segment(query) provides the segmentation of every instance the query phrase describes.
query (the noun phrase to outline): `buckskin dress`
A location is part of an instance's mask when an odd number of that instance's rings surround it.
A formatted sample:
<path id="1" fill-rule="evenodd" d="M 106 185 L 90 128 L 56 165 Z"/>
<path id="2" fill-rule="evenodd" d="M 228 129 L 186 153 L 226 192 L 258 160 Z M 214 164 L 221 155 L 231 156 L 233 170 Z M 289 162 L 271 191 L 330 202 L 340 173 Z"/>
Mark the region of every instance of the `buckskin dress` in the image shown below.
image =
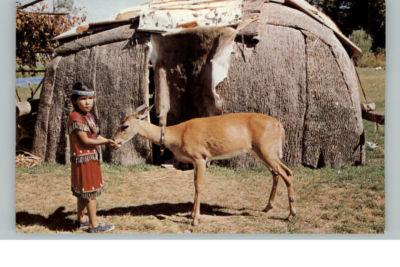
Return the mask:
<path id="1" fill-rule="evenodd" d="M 100 195 L 103 189 L 103 182 L 100 168 L 99 155 L 99 146 L 91 146 L 83 144 L 80 140 L 77 133 L 79 131 L 87 132 L 89 138 L 97 139 L 98 129 L 94 116 L 90 113 L 82 114 L 75 111 L 70 114 L 67 125 L 68 129 L 71 158 L 71 188 L 73 195 L 80 198 L 91 199 Z"/>

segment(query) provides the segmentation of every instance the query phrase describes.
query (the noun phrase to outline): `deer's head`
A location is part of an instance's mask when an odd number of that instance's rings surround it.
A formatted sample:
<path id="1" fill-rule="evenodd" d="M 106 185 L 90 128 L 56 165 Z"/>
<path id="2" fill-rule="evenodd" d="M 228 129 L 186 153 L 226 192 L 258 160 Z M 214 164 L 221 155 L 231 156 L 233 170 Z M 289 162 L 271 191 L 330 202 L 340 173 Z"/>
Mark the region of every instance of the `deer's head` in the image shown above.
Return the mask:
<path id="1" fill-rule="evenodd" d="M 122 119 L 121 124 L 117 130 L 117 132 L 115 133 L 113 138 L 116 143 L 121 145 L 129 141 L 130 140 L 138 133 L 140 121 L 144 120 L 149 114 L 149 112 L 153 106 L 148 107 L 144 104 L 136 109 L 131 115 L 126 116 Z"/>

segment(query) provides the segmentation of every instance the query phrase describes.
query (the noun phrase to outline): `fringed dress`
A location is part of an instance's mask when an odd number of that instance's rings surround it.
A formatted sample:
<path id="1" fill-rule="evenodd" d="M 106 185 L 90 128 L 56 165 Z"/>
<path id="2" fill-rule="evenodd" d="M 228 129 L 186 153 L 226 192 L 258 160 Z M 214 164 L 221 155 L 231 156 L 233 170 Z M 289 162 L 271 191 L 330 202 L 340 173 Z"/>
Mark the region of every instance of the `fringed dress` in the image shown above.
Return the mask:
<path id="1" fill-rule="evenodd" d="M 68 128 L 71 158 L 71 188 L 73 195 L 79 198 L 90 199 L 94 198 L 100 195 L 103 189 L 103 184 L 99 159 L 99 146 L 89 146 L 82 143 L 79 138 L 77 132 L 82 131 L 87 132 L 89 138 L 97 139 L 98 129 L 94 117 L 91 113 L 81 114 L 75 111 L 70 114 L 68 122 Z"/>

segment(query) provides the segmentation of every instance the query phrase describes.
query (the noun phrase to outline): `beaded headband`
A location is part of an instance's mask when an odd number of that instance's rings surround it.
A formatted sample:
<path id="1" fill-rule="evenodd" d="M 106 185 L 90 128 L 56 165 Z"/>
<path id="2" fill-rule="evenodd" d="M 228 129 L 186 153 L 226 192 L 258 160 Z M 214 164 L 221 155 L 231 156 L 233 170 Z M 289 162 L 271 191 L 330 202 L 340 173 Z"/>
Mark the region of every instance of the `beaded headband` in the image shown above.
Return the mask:
<path id="1" fill-rule="evenodd" d="M 84 91 L 76 90 L 72 90 L 72 91 L 71 95 L 86 96 L 93 96 L 95 95 L 95 91 Z"/>

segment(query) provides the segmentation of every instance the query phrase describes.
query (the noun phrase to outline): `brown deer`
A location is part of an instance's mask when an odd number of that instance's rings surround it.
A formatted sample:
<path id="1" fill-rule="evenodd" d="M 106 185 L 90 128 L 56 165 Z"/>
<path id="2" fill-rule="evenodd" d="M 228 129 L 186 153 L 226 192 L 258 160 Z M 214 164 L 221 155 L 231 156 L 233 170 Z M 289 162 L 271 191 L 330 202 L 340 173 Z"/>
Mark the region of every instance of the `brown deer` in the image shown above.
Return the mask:
<path id="1" fill-rule="evenodd" d="M 151 108 L 143 105 L 132 114 L 124 118 L 114 137 L 115 142 L 121 145 L 138 134 L 159 145 L 164 146 L 172 152 L 178 161 L 185 163 L 192 163 L 194 167 L 194 182 L 195 190 L 194 203 L 191 215 L 193 219 L 192 224 L 196 226 L 199 222 L 202 183 L 206 170 L 206 161 L 218 159 L 226 159 L 243 153 L 252 151 L 258 156 L 273 175 L 273 184 L 267 206 L 263 211 L 267 212 L 273 208 L 279 177 L 283 178 L 287 188 L 290 214 L 286 219 L 296 216 L 294 205 L 294 192 L 292 182 L 292 171 L 280 161 L 284 139 L 284 130 L 282 124 L 276 119 L 266 115 L 255 113 L 233 113 L 217 116 L 192 119 L 173 126 L 163 128 L 152 124 L 145 119 Z"/>

